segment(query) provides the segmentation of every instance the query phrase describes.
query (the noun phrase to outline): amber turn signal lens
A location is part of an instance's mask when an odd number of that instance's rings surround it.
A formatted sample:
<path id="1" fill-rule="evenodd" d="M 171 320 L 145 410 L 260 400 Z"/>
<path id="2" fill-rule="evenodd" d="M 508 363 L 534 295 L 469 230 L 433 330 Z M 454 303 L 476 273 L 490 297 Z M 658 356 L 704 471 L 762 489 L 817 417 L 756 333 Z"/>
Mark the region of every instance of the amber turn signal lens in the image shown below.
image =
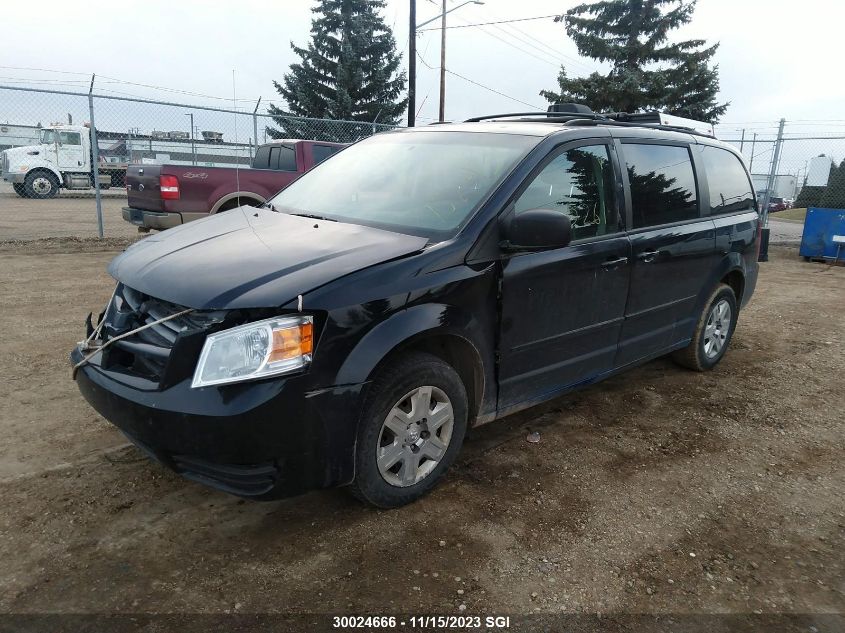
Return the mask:
<path id="1" fill-rule="evenodd" d="M 280 329 L 273 331 L 273 340 L 272 349 L 268 358 L 268 363 L 272 363 L 311 354 L 313 347 L 313 324 L 309 322 L 297 326 Z"/>

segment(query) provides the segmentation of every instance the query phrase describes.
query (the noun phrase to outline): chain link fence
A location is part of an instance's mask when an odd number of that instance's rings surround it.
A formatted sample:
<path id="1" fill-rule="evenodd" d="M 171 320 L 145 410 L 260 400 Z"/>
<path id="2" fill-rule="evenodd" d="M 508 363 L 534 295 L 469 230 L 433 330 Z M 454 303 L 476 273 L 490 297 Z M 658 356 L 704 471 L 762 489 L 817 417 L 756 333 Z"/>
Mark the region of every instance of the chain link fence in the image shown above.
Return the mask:
<path id="1" fill-rule="evenodd" d="M 717 129 L 717 136 L 739 148 L 749 166 L 761 210 L 767 219 L 801 221 L 807 207 L 845 209 L 845 123 L 833 121 L 791 122 L 783 120 L 756 129 L 763 131 Z"/>
<path id="2" fill-rule="evenodd" d="M 5 179 L 0 180 L 0 240 L 54 237 L 135 236 L 138 229 L 122 219 L 122 207 L 126 206 L 125 174 L 128 164 L 170 164 L 209 167 L 250 167 L 258 147 L 279 137 L 350 143 L 394 126 L 368 122 L 269 116 L 260 101 L 248 107 L 223 108 L 96 94 L 96 87 L 89 93 L 27 88 L 0 85 L 0 152 L 9 149 L 0 162 Z M 769 122 L 745 129 L 723 125 L 716 128 L 717 137 L 735 145 L 746 158 L 764 215 L 800 221 L 803 207 L 845 208 L 845 122 Z"/>
<path id="3" fill-rule="evenodd" d="M 260 145 L 283 138 L 351 143 L 395 126 L 355 121 L 272 116 L 261 110 L 260 101 L 250 108 L 224 108 L 96 94 L 96 86 L 91 94 L 0 85 L 0 153 L 0 172 L 0 241 L 72 236 L 132 237 L 138 230 L 122 218 L 122 209 L 126 204 L 125 178 L 128 165 L 143 164 L 249 168 Z"/>

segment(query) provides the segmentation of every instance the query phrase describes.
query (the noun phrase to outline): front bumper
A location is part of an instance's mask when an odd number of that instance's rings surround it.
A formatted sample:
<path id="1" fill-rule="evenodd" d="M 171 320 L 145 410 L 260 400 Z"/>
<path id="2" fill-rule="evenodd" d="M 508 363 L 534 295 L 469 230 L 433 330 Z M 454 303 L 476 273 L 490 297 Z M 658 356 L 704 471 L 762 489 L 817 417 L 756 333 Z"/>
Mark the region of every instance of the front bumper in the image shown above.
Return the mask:
<path id="1" fill-rule="evenodd" d="M 275 499 L 300 494 L 309 490 L 346 484 L 354 478 L 354 453 L 356 417 L 362 385 L 350 385 L 307 392 L 307 375 L 191 390 L 189 379 L 163 390 L 143 390 L 117 374 L 113 375 L 98 366 L 99 354 L 78 371 L 76 379 L 81 393 L 94 409 L 118 428 L 151 457 L 186 477 L 239 496 L 256 499 Z M 81 361 L 82 354 L 77 347 L 71 354 L 71 363 Z"/>
<path id="2" fill-rule="evenodd" d="M 23 184 L 25 181 L 26 173 L 3 173 L 1 178 L 5 181 L 15 184 Z"/>

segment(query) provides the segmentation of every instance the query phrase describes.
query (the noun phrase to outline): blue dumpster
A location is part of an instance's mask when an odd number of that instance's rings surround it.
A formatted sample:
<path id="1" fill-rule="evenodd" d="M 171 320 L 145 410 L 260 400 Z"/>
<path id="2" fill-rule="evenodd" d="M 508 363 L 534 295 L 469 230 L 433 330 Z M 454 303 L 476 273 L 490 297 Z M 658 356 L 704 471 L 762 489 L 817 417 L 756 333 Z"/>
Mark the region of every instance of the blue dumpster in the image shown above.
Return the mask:
<path id="1" fill-rule="evenodd" d="M 807 209 L 799 255 L 809 259 L 836 259 L 845 260 L 845 210 L 839 209 L 811 208 Z"/>

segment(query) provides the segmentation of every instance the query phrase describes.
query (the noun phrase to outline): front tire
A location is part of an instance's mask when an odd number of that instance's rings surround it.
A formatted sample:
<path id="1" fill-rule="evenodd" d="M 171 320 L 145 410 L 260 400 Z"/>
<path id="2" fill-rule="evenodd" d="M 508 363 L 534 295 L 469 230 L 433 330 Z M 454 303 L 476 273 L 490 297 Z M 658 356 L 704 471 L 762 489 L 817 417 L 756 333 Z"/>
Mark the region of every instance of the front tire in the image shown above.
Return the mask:
<path id="1" fill-rule="evenodd" d="M 731 287 L 721 283 L 711 295 L 700 317 L 691 341 L 688 346 L 673 353 L 672 358 L 679 364 L 695 371 L 706 371 L 712 369 L 723 357 L 731 340 L 737 322 L 738 308 L 735 294 Z"/>
<path id="2" fill-rule="evenodd" d="M 59 182 L 55 175 L 49 172 L 43 171 L 36 171 L 28 174 L 25 179 L 24 186 L 26 197 L 37 199 L 41 199 L 52 198 L 59 194 Z"/>
<path id="3" fill-rule="evenodd" d="M 395 508 L 417 500 L 431 490 L 453 462 L 460 450 L 467 428 L 468 406 L 466 390 L 459 376 L 451 366 L 431 354 L 416 352 L 407 355 L 383 368 L 370 386 L 359 427 L 355 451 L 356 475 L 350 491 L 361 500 L 381 508 Z"/>

